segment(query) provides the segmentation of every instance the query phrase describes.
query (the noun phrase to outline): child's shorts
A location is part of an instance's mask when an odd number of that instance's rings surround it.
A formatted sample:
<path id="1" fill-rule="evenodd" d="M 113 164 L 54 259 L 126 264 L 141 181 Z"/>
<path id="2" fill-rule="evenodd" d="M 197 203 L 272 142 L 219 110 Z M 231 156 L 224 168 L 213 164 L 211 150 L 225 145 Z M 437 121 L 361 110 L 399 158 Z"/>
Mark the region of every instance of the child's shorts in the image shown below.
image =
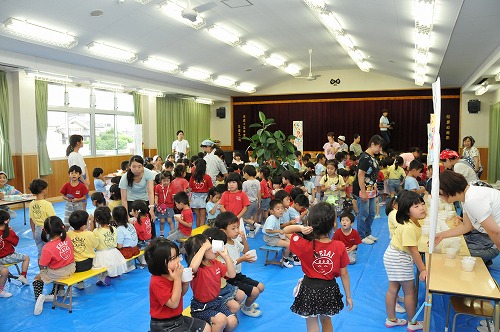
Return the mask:
<path id="1" fill-rule="evenodd" d="M 174 209 L 172 208 L 167 208 L 165 213 L 160 213 L 157 211 L 156 217 L 159 219 L 164 219 L 173 218 L 174 214 Z"/>
<path id="2" fill-rule="evenodd" d="M 250 219 L 254 217 L 258 210 L 258 201 L 253 201 L 255 202 L 251 202 L 247 209 L 247 210 L 243 216 L 244 219 Z"/>
<path id="3" fill-rule="evenodd" d="M 229 283 L 227 283 L 225 287 L 221 288 L 220 291 L 219 298 L 221 298 L 224 304 L 227 304 L 228 301 L 234 299 L 237 293 L 238 289 L 236 286 Z"/>
<path id="4" fill-rule="evenodd" d="M 4 257 L 0 258 L 0 264 L 10 264 L 17 263 L 22 261 L 28 256 L 20 253 L 15 252 L 11 254 Z"/>
<path id="5" fill-rule="evenodd" d="M 280 239 L 279 236 L 270 236 L 266 234 L 264 234 L 264 241 L 267 245 L 272 246 L 277 246 Z"/>
<path id="6" fill-rule="evenodd" d="M 142 250 L 146 248 L 149 244 L 150 240 L 139 240 L 137 245 L 140 251 L 141 250 Z"/>
<path id="7" fill-rule="evenodd" d="M 236 286 L 237 288 L 242 290 L 247 296 L 251 296 L 252 291 L 254 286 L 255 288 L 260 283 L 257 281 L 252 279 L 241 273 L 237 273 L 235 277 L 236 278 L 228 279 L 226 283 Z"/>
<path id="8" fill-rule="evenodd" d="M 204 303 L 200 302 L 193 298 L 191 301 L 191 313 L 192 317 L 198 318 L 203 320 L 210 324 L 211 322 L 211 318 L 215 316 L 219 313 L 222 313 L 228 317 L 234 315 L 223 301 L 220 297 L 216 297 L 214 300 Z"/>
<path id="9" fill-rule="evenodd" d="M 269 210 L 269 206 L 271 199 L 270 197 L 266 198 L 262 198 L 261 200 L 260 211 L 264 211 Z"/>
<path id="10" fill-rule="evenodd" d="M 205 328 L 206 322 L 200 319 L 181 315 L 176 317 L 168 319 L 159 319 L 151 318 L 150 325 L 150 332 L 170 332 L 183 331 L 202 332 Z"/>
<path id="11" fill-rule="evenodd" d="M 349 251 L 348 254 L 349 259 L 350 263 L 349 264 L 351 265 L 356 263 L 357 255 L 357 250 L 351 250 L 353 251 Z"/>
<path id="12" fill-rule="evenodd" d="M 74 262 L 70 263 L 70 264 L 65 266 L 58 269 L 52 269 L 48 267 L 44 268 L 40 270 L 40 274 L 41 280 L 45 283 L 50 283 L 56 280 L 69 278 L 73 275 L 76 269 L 76 266 Z"/>
<path id="13" fill-rule="evenodd" d="M 92 269 L 93 265 L 93 258 L 89 258 L 87 259 L 79 262 L 75 262 L 76 269 L 75 272 L 83 272 Z"/>
<path id="14" fill-rule="evenodd" d="M 174 230 L 171 234 L 168 235 L 167 239 L 173 241 L 177 241 L 182 238 L 186 238 L 190 236 L 184 234 L 178 229 Z"/>
<path id="15" fill-rule="evenodd" d="M 206 206 L 206 200 L 208 195 L 207 193 L 203 193 L 193 192 L 191 196 L 190 205 L 191 208 L 205 208 Z"/>

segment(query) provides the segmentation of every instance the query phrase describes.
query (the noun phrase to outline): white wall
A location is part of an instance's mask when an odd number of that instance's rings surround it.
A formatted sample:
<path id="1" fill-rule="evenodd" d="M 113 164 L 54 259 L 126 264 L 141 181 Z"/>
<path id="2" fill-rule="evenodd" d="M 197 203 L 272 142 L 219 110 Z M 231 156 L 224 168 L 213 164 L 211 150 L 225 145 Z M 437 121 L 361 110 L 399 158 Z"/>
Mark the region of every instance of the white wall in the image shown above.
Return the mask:
<path id="1" fill-rule="evenodd" d="M 220 140 L 222 146 L 232 146 L 232 141 L 231 137 L 232 135 L 232 112 L 231 103 L 227 102 L 217 102 L 211 106 L 210 113 L 210 138 Z M 216 109 L 220 107 L 226 107 L 226 117 L 222 119 L 216 116 Z"/>
<path id="2" fill-rule="evenodd" d="M 36 118 L 35 97 L 35 83 L 34 79 L 26 76 L 18 72 L 14 72 L 10 74 L 11 80 L 8 91 L 12 90 L 11 96 L 8 98 L 12 100 L 11 119 L 12 125 L 10 133 L 11 138 L 11 152 L 18 155 L 25 154 L 37 154 L 37 147 L 38 143 L 37 136 Z"/>
<path id="3" fill-rule="evenodd" d="M 493 93 L 487 93 L 477 97 L 475 94 L 462 94 L 461 103 L 459 140 L 460 138 L 459 146 L 461 146 L 463 137 L 468 136 L 473 136 L 476 142 L 474 146 L 484 148 L 488 147 L 489 133 L 489 114 L 490 106 L 494 103 L 495 97 Z M 481 104 L 479 113 L 468 113 L 468 101 L 475 99 L 480 100 Z"/>

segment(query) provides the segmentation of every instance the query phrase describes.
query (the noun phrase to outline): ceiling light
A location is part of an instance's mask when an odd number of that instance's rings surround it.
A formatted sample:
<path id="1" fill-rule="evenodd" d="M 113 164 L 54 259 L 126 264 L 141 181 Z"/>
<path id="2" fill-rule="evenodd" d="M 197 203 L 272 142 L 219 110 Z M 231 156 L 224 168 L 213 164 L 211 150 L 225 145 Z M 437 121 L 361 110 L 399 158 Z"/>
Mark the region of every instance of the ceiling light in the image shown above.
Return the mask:
<path id="1" fill-rule="evenodd" d="M 37 80 L 58 83 L 69 83 L 73 82 L 73 79 L 69 78 L 68 76 L 49 73 L 47 73 L 36 71 L 27 70 L 25 71 L 27 76 L 32 77 Z"/>
<path id="2" fill-rule="evenodd" d="M 209 105 L 213 105 L 214 103 L 214 101 L 212 99 L 196 97 L 195 100 L 196 103 L 206 104 Z"/>
<path id="3" fill-rule="evenodd" d="M 415 22 L 416 26 L 427 27 L 432 29 L 433 23 L 434 4 L 434 0 L 415 0 L 414 4 Z"/>
<path id="4" fill-rule="evenodd" d="M 269 57 L 265 58 L 266 63 L 267 63 L 275 67 L 279 68 L 285 65 L 285 60 L 280 56 L 276 54 L 271 54 Z"/>
<path id="5" fill-rule="evenodd" d="M 481 84 L 479 88 L 475 91 L 475 95 L 482 95 L 488 91 L 489 90 L 489 86 L 488 81 L 486 81 L 482 84 Z"/>
<path id="6" fill-rule="evenodd" d="M 13 18 L 10 18 L 4 22 L 3 26 L 6 31 L 16 36 L 59 47 L 70 49 L 77 45 L 77 38 L 65 32 L 58 31 L 37 25 Z"/>
<path id="7" fill-rule="evenodd" d="M 343 33 L 337 35 L 337 40 L 341 46 L 345 48 L 347 50 L 353 49 L 354 48 L 354 44 L 347 34 L 345 32 L 341 32 Z"/>
<path id="8" fill-rule="evenodd" d="M 423 32 L 416 30 L 415 33 L 415 45 L 416 49 L 427 50 L 430 48 L 430 43 L 431 33 L 429 32 Z"/>
<path id="9" fill-rule="evenodd" d="M 152 97 L 164 97 L 165 93 L 163 91 L 146 89 L 138 89 L 136 92 L 137 94 L 144 95 Z"/>
<path id="10" fill-rule="evenodd" d="M 263 57 L 265 53 L 265 50 L 264 50 L 254 43 L 250 42 L 245 42 L 247 43 L 243 44 L 240 46 L 243 51 L 250 55 L 254 57 L 259 58 Z"/>
<path id="11" fill-rule="evenodd" d="M 91 84 L 93 88 L 98 89 L 112 91 L 124 91 L 124 87 L 122 85 L 118 84 L 111 83 L 107 82 L 94 82 Z"/>
<path id="12" fill-rule="evenodd" d="M 425 81 L 425 75 L 415 75 L 415 84 L 420 86 L 424 85 Z"/>
<path id="13" fill-rule="evenodd" d="M 426 75 L 429 69 L 429 67 L 425 65 L 424 66 L 420 65 L 416 65 L 415 67 L 415 71 L 416 75 Z"/>
<path id="14" fill-rule="evenodd" d="M 301 74 L 300 68 L 298 66 L 291 64 L 290 64 L 283 68 L 284 71 L 293 76 L 297 76 Z"/>
<path id="15" fill-rule="evenodd" d="M 500 81 L 500 72 L 496 74 L 495 79 L 496 81 Z"/>
<path id="16" fill-rule="evenodd" d="M 322 12 L 319 16 L 323 24 L 329 29 L 335 32 L 340 31 L 342 31 L 342 27 L 338 21 L 337 20 L 334 14 L 330 12 Z"/>
<path id="17" fill-rule="evenodd" d="M 326 5 L 324 1 L 322 0 L 304 0 L 305 4 L 314 10 L 321 10 L 325 9 Z"/>
<path id="18" fill-rule="evenodd" d="M 256 92 L 255 86 L 252 85 L 247 83 L 242 83 L 238 85 L 237 84 L 236 89 L 243 92 L 252 93 Z"/>
<path id="19" fill-rule="evenodd" d="M 175 20 L 191 27 L 195 29 L 199 29 L 203 27 L 205 23 L 204 19 L 198 13 L 195 23 L 189 20 L 182 17 L 182 11 L 187 8 L 169 0 L 166 0 L 158 5 L 159 10 L 164 14 Z"/>
<path id="20" fill-rule="evenodd" d="M 234 86 L 236 82 L 233 80 L 229 78 L 221 76 L 218 76 L 217 78 L 213 80 L 213 83 L 220 86 L 226 87 L 230 87 Z"/>
<path id="21" fill-rule="evenodd" d="M 429 53 L 425 51 L 417 50 L 415 50 L 414 59 L 415 57 L 415 63 L 418 65 L 423 65 L 425 66 L 427 64 L 429 56 Z"/>
<path id="22" fill-rule="evenodd" d="M 362 54 L 361 54 L 359 50 L 355 49 L 352 49 L 348 51 L 348 55 L 356 62 L 361 62 L 364 58 Z"/>
<path id="23" fill-rule="evenodd" d="M 143 60 L 144 65 L 152 69 L 164 72 L 175 73 L 179 71 L 179 67 L 177 64 L 161 59 L 154 57 L 148 57 Z"/>
<path id="24" fill-rule="evenodd" d="M 127 63 L 134 63 L 137 59 L 137 55 L 133 52 L 129 50 L 126 50 L 107 45 L 102 43 L 96 42 L 92 42 L 87 45 L 89 52 L 95 55 L 109 59 Z"/>
<path id="25" fill-rule="evenodd" d="M 232 46 L 237 46 L 240 42 L 240 37 L 234 33 L 230 31 L 227 27 L 217 24 L 215 24 L 207 28 L 207 30 L 210 35 L 219 40 Z"/>
<path id="26" fill-rule="evenodd" d="M 365 72 L 369 72 L 370 71 L 370 67 L 369 64 L 365 61 L 359 61 L 357 62 L 356 63 L 356 64 L 360 69 L 361 70 Z"/>
<path id="27" fill-rule="evenodd" d="M 136 0 L 136 2 L 141 3 L 139 4 L 145 5 L 152 1 L 153 0 Z"/>
<path id="28" fill-rule="evenodd" d="M 211 75 L 209 73 L 199 70 L 191 68 L 188 68 L 187 70 L 183 72 L 183 75 L 189 78 L 202 81 L 205 81 L 209 79 Z"/>

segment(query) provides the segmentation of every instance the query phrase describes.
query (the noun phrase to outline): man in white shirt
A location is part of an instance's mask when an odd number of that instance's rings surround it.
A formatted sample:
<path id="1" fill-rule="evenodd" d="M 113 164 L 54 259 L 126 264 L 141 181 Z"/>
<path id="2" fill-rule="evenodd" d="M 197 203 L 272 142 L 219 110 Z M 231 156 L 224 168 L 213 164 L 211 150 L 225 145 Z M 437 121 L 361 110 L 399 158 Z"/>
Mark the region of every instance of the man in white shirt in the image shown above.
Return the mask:
<path id="1" fill-rule="evenodd" d="M 388 130 L 388 129 L 392 129 L 388 117 L 388 112 L 387 108 L 382 110 L 382 115 L 379 121 L 379 126 L 382 138 L 383 138 L 385 143 L 384 146 L 384 150 L 388 148 L 387 147 L 390 143 L 390 134 Z"/>
<path id="2" fill-rule="evenodd" d="M 172 144 L 172 153 L 173 155 L 174 153 L 176 161 L 179 157 L 180 152 L 181 153 L 186 157 L 190 150 L 189 142 L 188 141 L 183 139 L 184 135 L 184 133 L 182 130 L 178 130 L 177 133 L 177 140 L 175 140 Z"/>
<path id="3" fill-rule="evenodd" d="M 206 162 L 206 174 L 210 176 L 214 185 L 216 182 L 216 176 L 220 173 L 226 177 L 228 172 L 226 168 L 222 159 L 215 155 L 215 143 L 208 139 L 203 140 L 200 146 L 206 154 L 204 158 Z"/>

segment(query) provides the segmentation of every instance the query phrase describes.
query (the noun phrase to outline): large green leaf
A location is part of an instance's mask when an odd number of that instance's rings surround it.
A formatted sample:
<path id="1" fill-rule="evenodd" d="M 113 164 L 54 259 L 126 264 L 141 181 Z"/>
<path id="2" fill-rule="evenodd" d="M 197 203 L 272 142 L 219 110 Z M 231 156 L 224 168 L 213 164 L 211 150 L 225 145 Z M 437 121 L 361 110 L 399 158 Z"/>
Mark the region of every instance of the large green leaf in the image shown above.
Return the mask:
<path id="1" fill-rule="evenodd" d="M 245 136 L 243 136 L 242 139 L 244 140 L 253 141 L 251 139 Z"/>
<path id="2" fill-rule="evenodd" d="M 265 125 L 268 126 L 272 124 L 274 124 L 274 119 L 266 119 L 264 122 Z"/>
<path id="3" fill-rule="evenodd" d="M 264 113 L 259 111 L 259 118 L 262 123 L 265 123 L 266 119 L 266 117 Z"/>
<path id="4" fill-rule="evenodd" d="M 257 135 L 260 137 L 261 136 L 263 131 L 264 131 L 264 129 L 260 129 L 257 131 Z"/>
<path id="5" fill-rule="evenodd" d="M 257 156 L 260 157 L 264 154 L 266 150 L 264 149 L 259 149 L 257 152 Z"/>
<path id="6" fill-rule="evenodd" d="M 249 128 L 255 128 L 263 126 L 259 123 L 255 123 L 250 125 L 249 124 Z"/>
<path id="7" fill-rule="evenodd" d="M 271 144 L 276 143 L 276 140 L 273 138 L 268 138 L 267 140 L 267 144 Z"/>
<path id="8" fill-rule="evenodd" d="M 276 142 L 277 148 L 281 151 L 283 151 L 283 146 L 282 142 L 278 141 Z"/>
<path id="9" fill-rule="evenodd" d="M 295 152 L 295 148 L 294 148 L 293 144 L 287 141 L 286 140 L 285 145 L 286 147 L 290 153 L 294 153 Z"/>
<path id="10" fill-rule="evenodd" d="M 251 141 L 255 141 L 259 139 L 259 135 L 258 134 L 254 134 L 251 139 L 253 140 Z"/>
<path id="11" fill-rule="evenodd" d="M 263 144 L 265 144 L 266 140 L 266 139 L 265 135 L 263 135 L 259 137 L 260 142 Z"/>
<path id="12" fill-rule="evenodd" d="M 274 132 L 274 136 L 276 139 L 280 138 L 280 134 L 279 131 L 275 131 L 277 132 Z"/>
<path id="13" fill-rule="evenodd" d="M 271 151 L 267 150 L 265 150 L 264 157 L 267 161 L 268 160 L 271 158 Z"/>

